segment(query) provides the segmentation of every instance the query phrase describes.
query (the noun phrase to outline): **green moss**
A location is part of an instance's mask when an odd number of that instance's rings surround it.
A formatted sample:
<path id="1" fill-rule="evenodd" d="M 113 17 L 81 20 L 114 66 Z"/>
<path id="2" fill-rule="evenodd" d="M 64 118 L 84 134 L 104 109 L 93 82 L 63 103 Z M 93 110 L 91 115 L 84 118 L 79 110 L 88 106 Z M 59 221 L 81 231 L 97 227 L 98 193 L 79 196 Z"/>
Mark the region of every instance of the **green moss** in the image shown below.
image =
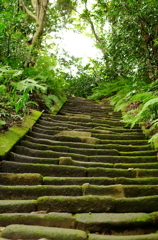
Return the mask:
<path id="1" fill-rule="evenodd" d="M 5 133 L 0 135 L 0 160 L 2 160 L 6 158 L 7 154 L 18 141 L 24 136 L 35 123 L 39 117 L 40 117 L 42 113 L 37 111 L 32 111 L 31 115 L 26 116 L 26 117 L 22 123 L 21 126 L 18 126 L 16 125 L 10 128 L 10 130 L 6 132 Z"/>

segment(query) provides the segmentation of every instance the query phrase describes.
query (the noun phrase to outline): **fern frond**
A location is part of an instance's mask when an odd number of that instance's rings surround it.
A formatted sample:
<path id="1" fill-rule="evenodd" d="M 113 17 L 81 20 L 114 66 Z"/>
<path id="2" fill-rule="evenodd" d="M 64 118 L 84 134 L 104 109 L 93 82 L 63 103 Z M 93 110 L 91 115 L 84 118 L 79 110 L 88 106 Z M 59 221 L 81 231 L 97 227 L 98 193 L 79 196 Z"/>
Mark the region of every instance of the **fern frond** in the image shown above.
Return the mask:
<path id="1" fill-rule="evenodd" d="M 157 133 L 153 135 L 148 142 L 152 144 L 153 147 L 158 148 L 158 133 Z"/>

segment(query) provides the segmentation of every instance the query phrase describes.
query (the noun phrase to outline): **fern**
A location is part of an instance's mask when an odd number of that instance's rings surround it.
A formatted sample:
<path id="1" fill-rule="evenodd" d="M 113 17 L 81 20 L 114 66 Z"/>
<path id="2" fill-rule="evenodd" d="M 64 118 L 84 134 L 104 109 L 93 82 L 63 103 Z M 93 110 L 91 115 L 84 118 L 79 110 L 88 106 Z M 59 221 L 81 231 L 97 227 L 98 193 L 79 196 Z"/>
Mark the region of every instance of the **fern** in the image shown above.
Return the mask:
<path id="1" fill-rule="evenodd" d="M 132 127 L 137 123 L 141 122 L 142 121 L 148 121 L 148 122 L 157 117 L 158 113 L 158 97 L 153 99 L 152 99 L 145 103 L 143 106 L 142 110 L 138 113 L 133 122 L 131 127 Z"/>
<path id="2" fill-rule="evenodd" d="M 36 89 L 41 91 L 42 92 L 46 92 L 47 88 L 46 86 L 38 84 L 36 80 L 28 78 L 26 79 L 21 81 L 17 83 L 13 83 L 13 84 L 16 88 L 18 90 L 21 92 L 31 92 Z"/>
<path id="3" fill-rule="evenodd" d="M 148 142 L 152 144 L 153 147 L 158 148 L 158 133 L 157 133 L 153 135 Z"/>

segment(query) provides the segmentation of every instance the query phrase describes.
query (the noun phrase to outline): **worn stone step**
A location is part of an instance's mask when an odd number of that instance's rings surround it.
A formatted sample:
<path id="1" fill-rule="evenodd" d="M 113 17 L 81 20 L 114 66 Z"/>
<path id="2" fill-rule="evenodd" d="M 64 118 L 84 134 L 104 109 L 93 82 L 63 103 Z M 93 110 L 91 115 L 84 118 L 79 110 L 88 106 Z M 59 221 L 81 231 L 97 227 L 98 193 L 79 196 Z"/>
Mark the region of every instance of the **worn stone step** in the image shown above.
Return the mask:
<path id="1" fill-rule="evenodd" d="M 75 218 L 72 214 L 68 213 L 55 213 L 57 212 L 48 213 L 48 214 L 44 211 L 34 211 L 30 213 L 1 213 L 0 216 L 0 226 L 6 227 L 7 225 L 16 224 L 34 225 L 52 227 L 56 227 L 74 229 L 75 227 Z"/>
<path id="2" fill-rule="evenodd" d="M 70 157 L 74 160 L 82 161 L 87 162 L 95 162 L 114 163 L 124 163 L 122 162 L 129 163 L 133 163 L 131 162 L 138 163 L 140 160 L 140 163 L 149 162 L 156 162 L 157 160 L 157 156 L 117 156 L 113 154 L 113 156 L 107 155 L 103 155 L 89 156 L 78 154 L 73 153 L 57 152 L 48 150 L 44 150 L 40 151 L 41 150 L 36 150 L 28 148 L 21 146 L 16 146 L 16 153 L 19 155 L 23 155 L 23 154 L 27 156 L 33 156 L 37 158 L 43 158 L 52 159 L 56 160 L 56 158 L 65 157 Z M 14 155 L 14 161 L 16 156 L 13 154 L 11 155 L 10 156 L 10 161 Z"/>
<path id="3" fill-rule="evenodd" d="M 26 163 L 41 164 L 48 164 L 59 165 L 59 158 L 47 158 L 33 157 L 20 154 L 19 154 L 12 152 L 9 155 L 9 161 L 13 162 Z"/>
<path id="4" fill-rule="evenodd" d="M 157 161 L 157 157 L 155 156 L 90 156 L 89 159 L 90 162 L 96 162 L 111 163 L 115 163 L 113 164 L 120 163 L 146 163 L 155 162 Z"/>
<path id="5" fill-rule="evenodd" d="M 120 128 L 116 128 L 100 127 L 97 127 L 93 128 L 88 128 L 87 127 L 88 131 L 95 133 L 112 133 L 119 134 L 117 133 L 125 134 L 140 135 L 144 136 L 141 130 L 130 129 Z M 61 124 L 56 124 L 56 122 L 55 121 L 55 126 L 49 126 L 38 124 L 37 123 L 35 128 L 35 125 L 33 128 L 34 132 L 36 128 L 37 130 L 37 132 L 41 130 L 42 131 L 46 130 L 48 131 L 52 131 L 56 130 L 59 131 L 75 129 L 77 131 L 85 131 L 83 130 L 87 128 L 80 126 L 78 129 L 78 126 L 68 127 L 70 126 L 61 126 Z"/>
<path id="6" fill-rule="evenodd" d="M 37 122 L 41 125 L 45 125 L 50 127 L 59 126 L 63 126 L 68 127 L 72 129 L 79 128 L 86 128 L 84 129 L 90 128 L 94 128 L 100 126 L 100 125 L 104 127 L 110 128 L 110 126 L 107 122 L 107 124 L 102 124 L 98 123 L 98 124 L 94 122 L 90 122 L 86 123 L 80 122 L 76 123 L 78 122 L 74 122 L 68 121 L 70 122 L 57 121 L 53 120 L 55 121 L 52 120 L 51 122 L 48 118 L 48 120 L 44 119 L 46 120 L 40 120 Z"/>
<path id="7" fill-rule="evenodd" d="M 134 162 L 128 163 L 119 163 L 113 164 L 115 163 L 110 163 L 92 162 L 84 162 L 72 160 L 72 158 L 68 157 L 70 158 L 59 158 L 59 164 L 63 165 L 76 166 L 80 166 L 88 168 L 93 167 L 111 168 L 115 168 L 128 169 L 130 171 L 132 171 L 134 169 L 158 169 L 158 162 L 154 162 L 150 163 L 149 162 L 145 163 L 132 163 Z"/>
<path id="8" fill-rule="evenodd" d="M 62 186 L 52 185 L 48 185 L 41 186 L 43 185 L 31 186 L 22 185 L 20 186 L 6 186 L 0 185 L 0 196 L 1 200 L 16 200 L 14 199 L 23 200 L 28 200 L 35 199 L 42 196 L 83 196 L 90 195 L 105 196 L 109 196 L 117 198 L 129 198 L 147 196 L 151 196 L 158 195 L 158 190 L 157 186 L 153 185 L 144 186 L 136 185 L 127 185 L 117 184 L 106 186 L 91 185 L 88 183 L 86 183 L 81 186 L 75 185 L 66 185 Z"/>
<path id="9" fill-rule="evenodd" d="M 149 234 L 139 235 L 138 236 L 139 232 L 138 230 L 135 235 L 127 236 L 126 235 L 124 236 L 125 235 L 120 236 L 106 235 L 90 234 L 89 233 L 89 237 L 88 240 L 158 240 L 158 235 L 157 233 Z"/>
<path id="10" fill-rule="evenodd" d="M 83 191 L 83 195 L 85 195 L 110 196 L 116 198 L 133 198 L 147 196 L 151 196 L 158 195 L 158 188 L 157 186 L 149 185 L 148 186 L 142 185 L 144 186 L 138 185 L 126 185 L 118 184 L 107 186 L 103 186 L 91 185 L 88 183 L 87 183 L 82 186 Z"/>
<path id="11" fill-rule="evenodd" d="M 95 149 L 117 149 L 119 151 L 123 150 L 130 151 L 138 151 L 151 150 L 151 146 L 150 144 L 146 145 L 139 145 L 141 146 L 133 145 L 135 146 L 131 145 L 111 144 L 103 144 L 105 145 L 97 144 L 98 145 L 84 143 L 78 142 L 66 142 L 56 141 L 44 139 L 39 139 L 28 136 L 26 136 L 25 139 L 25 141 L 28 141 L 33 143 L 37 143 L 47 145 L 53 146 L 51 145 L 58 146 L 67 146 L 77 148 L 81 148 L 90 149 L 88 148 Z"/>
<path id="12" fill-rule="evenodd" d="M 157 151 L 153 150 L 145 151 L 147 150 L 143 151 L 136 151 L 128 152 L 130 151 L 126 152 L 120 152 L 120 155 L 125 156 L 156 156 L 157 155 Z"/>
<path id="13" fill-rule="evenodd" d="M 135 234 L 135 233 L 140 234 L 147 234 L 151 233 L 156 232 L 157 212 L 149 214 L 143 213 L 81 213 L 74 215 L 74 216 L 76 220 L 76 228 L 84 231 L 88 231 L 91 233 L 97 233 L 95 232 L 105 235 L 126 235 L 124 236 Z M 155 220 L 156 217 L 156 222 Z"/>
<path id="14" fill-rule="evenodd" d="M 157 167 L 157 158 L 154 156 L 137 156 L 132 157 L 122 156 L 90 156 L 85 159 L 80 156 L 79 161 L 72 160 L 72 157 L 65 157 L 65 156 L 53 158 L 49 157 L 36 157 L 28 156 L 11 152 L 9 156 L 9 160 L 13 162 L 30 163 L 46 164 L 61 165 L 67 165 L 82 166 L 89 167 L 96 166 L 114 168 L 112 167 L 125 169 L 132 168 L 138 168 L 138 167 L 146 169 L 146 168 L 151 169 L 156 169 Z"/>
<path id="15" fill-rule="evenodd" d="M 3 213 L 29 213 L 37 210 L 37 205 L 35 200 L 8 200 L 4 199 L 6 200 L 0 200 L 0 214 Z"/>
<path id="16" fill-rule="evenodd" d="M 16 239 L 34 239 L 32 240 L 39 239 L 48 239 L 52 240 L 56 239 L 61 240 L 87 240 L 87 235 L 84 231 L 72 229 L 59 228 L 47 227 L 41 226 L 37 226 L 17 224 L 13 224 L 6 227 L 2 232 L 1 236 L 5 238 Z"/>
<path id="17" fill-rule="evenodd" d="M 52 212 L 54 211 L 59 212 L 80 213 L 100 213 L 104 212 L 104 213 L 108 212 L 115 213 L 120 213 L 141 212 L 148 213 L 156 211 L 158 211 L 158 196 L 156 195 L 154 196 L 150 196 L 131 198 L 116 198 L 105 196 L 84 196 L 78 197 L 58 196 L 54 197 L 46 196 L 38 198 L 37 201 L 38 211 L 45 211 Z"/>
<path id="18" fill-rule="evenodd" d="M 35 199 L 42 196 L 81 196 L 83 195 L 81 186 L 73 185 L 56 186 L 48 185 L 50 186 L 43 185 L 45 186 L 40 185 L 34 186 L 28 186 L 24 185 L 18 186 L 6 186 L 0 185 L 0 199 L 3 200 L 7 199 L 8 200 L 16 200 L 14 199 L 23 200 L 28 200 Z"/>
<path id="19" fill-rule="evenodd" d="M 61 127 L 59 123 L 59 126 L 50 127 L 46 127 L 42 125 L 38 124 L 35 124 L 37 125 L 32 128 L 33 131 L 41 133 L 50 135 L 54 135 L 60 132 L 65 130 L 69 131 L 73 130 L 78 131 L 85 131 L 85 129 L 87 129 L 88 132 L 95 133 L 103 133 L 114 134 L 118 134 L 117 132 L 111 131 L 112 130 L 108 128 L 105 130 L 101 130 L 93 128 L 94 129 L 89 128 L 81 128 L 81 125 L 79 129 L 77 126 L 73 127 L 66 126 Z M 137 133 L 133 132 L 131 133 L 137 135 L 138 135 Z M 126 134 L 126 133 L 127 132 L 123 133 Z"/>
<path id="20" fill-rule="evenodd" d="M 88 127 L 99 127 L 97 126 L 108 127 L 125 127 L 125 124 L 116 119 L 113 120 L 113 119 L 108 120 L 91 118 L 92 119 L 86 118 L 88 119 L 84 118 L 65 118 L 65 121 L 67 122 L 63 122 L 63 120 L 58 120 L 57 118 L 56 122 L 54 118 L 53 120 L 53 117 L 41 117 L 41 120 L 39 120 L 39 124 L 48 123 L 48 126 L 53 126 L 53 123 L 60 123 L 62 126 L 62 123 L 67 124 L 69 124 L 71 126 L 75 125 L 78 126 L 78 125 Z M 139 129 L 139 126 L 137 125 L 132 129 Z"/>
<path id="21" fill-rule="evenodd" d="M 66 127 L 70 129 L 80 128 L 83 129 L 90 129 L 91 127 L 90 125 L 89 127 L 89 123 L 87 123 L 88 125 L 84 124 L 86 125 L 80 124 L 82 123 L 78 124 L 75 124 L 70 122 L 56 121 L 54 119 L 54 123 L 53 121 L 46 120 L 48 121 L 44 120 L 39 120 L 38 123 L 40 126 L 44 125 L 50 128 L 57 126 L 58 127 Z M 95 126 L 97 125 L 95 124 L 94 124 Z"/>
<path id="22" fill-rule="evenodd" d="M 104 140 L 127 140 L 131 139 L 132 140 L 142 140 L 146 139 L 144 137 L 144 135 L 139 135 L 125 134 L 127 135 L 121 134 L 100 134 L 92 133 L 92 137 Z"/>
<path id="23" fill-rule="evenodd" d="M 131 129 L 119 127 L 115 128 L 117 127 L 113 128 L 110 128 L 111 131 L 122 133 L 142 133 L 142 130 L 140 129 Z M 93 129 L 102 130 L 110 130 L 108 128 L 100 126 L 96 127 Z"/>
<path id="24" fill-rule="evenodd" d="M 88 157 L 89 156 L 78 154 L 72 153 L 60 152 L 49 150 L 38 150 L 27 148 L 23 146 L 16 146 L 15 149 L 16 153 L 21 154 L 28 156 L 31 156 L 43 158 L 51 158 L 68 157 L 72 157 L 74 159 L 82 161 L 87 161 Z"/>
<path id="25" fill-rule="evenodd" d="M 64 177 L 69 177 L 67 176 L 76 177 L 86 177 L 86 168 L 81 167 L 63 166 L 52 165 L 44 164 L 38 164 L 22 163 L 7 161 L 2 161 L 1 164 L 1 172 L 8 173 L 38 173 L 44 176 Z"/>
<path id="26" fill-rule="evenodd" d="M 87 183 L 95 185 L 112 185 L 117 184 L 132 185 L 136 184 L 137 185 L 158 185 L 158 177 L 144 178 L 134 178 L 116 177 L 112 178 L 106 177 L 63 177 L 57 178 L 59 177 L 53 177 L 45 176 L 43 179 L 43 184 L 46 185 L 74 185 L 72 184 L 81 185 Z"/>
<path id="27" fill-rule="evenodd" d="M 0 184 L 7 185 L 41 185 L 43 182 L 43 176 L 39 174 L 33 173 L 35 174 L 27 173 L 22 174 L 6 173 L 0 173 Z"/>
<path id="28" fill-rule="evenodd" d="M 82 139 L 78 137 L 66 136 L 53 136 L 45 134 L 38 133 L 31 131 L 29 132 L 29 136 L 30 136 L 34 138 L 40 139 L 44 139 L 56 141 L 71 142 L 79 142 L 93 144 L 102 144 L 100 145 L 109 144 L 113 144 L 130 145 L 147 145 L 148 143 L 148 141 L 146 140 L 100 140 L 95 138 L 93 139 L 97 139 L 93 141 L 90 139 Z"/>
<path id="29" fill-rule="evenodd" d="M 56 212 L 46 214 L 45 211 L 38 211 L 40 212 L 24 213 L 12 213 L 0 214 L 0 226 L 4 227 L 8 225 L 15 224 L 35 225 L 42 226 L 53 227 L 74 229 L 75 228 L 79 230 L 86 231 L 93 233 L 97 232 L 101 234 L 112 234 L 117 235 L 121 234 L 125 235 L 133 233 L 137 231 L 143 234 L 151 233 L 156 231 L 156 225 L 158 221 L 158 216 L 157 218 L 158 213 L 156 212 L 150 214 L 142 213 L 115 213 L 117 214 L 111 213 L 80 213 L 73 216 L 72 214 L 68 213 L 54 213 Z"/>
<path id="30" fill-rule="evenodd" d="M 90 156 L 93 155 L 119 155 L 119 152 L 115 149 L 94 149 L 76 148 L 67 146 L 53 145 L 52 146 L 48 145 L 34 143 L 26 141 L 21 141 L 20 145 L 31 149 L 42 150 L 50 150 L 58 152 L 73 153 L 84 155 Z"/>
<path id="31" fill-rule="evenodd" d="M 127 169 L 116 169 L 108 168 L 106 169 L 97 167 L 95 168 L 87 168 L 87 176 L 90 177 L 109 177 L 119 177 L 134 178 L 151 177 L 158 176 L 158 169 L 134 169 L 131 171 L 130 171 Z"/>

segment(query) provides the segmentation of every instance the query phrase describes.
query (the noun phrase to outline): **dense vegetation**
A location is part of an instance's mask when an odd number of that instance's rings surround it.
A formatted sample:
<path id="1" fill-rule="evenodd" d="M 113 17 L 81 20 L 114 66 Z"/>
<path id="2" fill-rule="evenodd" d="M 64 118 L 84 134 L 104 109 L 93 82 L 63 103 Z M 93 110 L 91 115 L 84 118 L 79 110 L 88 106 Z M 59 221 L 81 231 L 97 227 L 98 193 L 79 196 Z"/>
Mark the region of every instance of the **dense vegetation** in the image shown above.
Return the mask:
<path id="1" fill-rule="evenodd" d="M 145 126 L 152 137 L 151 142 L 158 137 L 158 36 L 158 7 L 157 0 L 134 1 L 128 0 L 96 0 L 92 1 L 88 0 L 52 0 L 54 1 L 43 0 L 39 1 L 35 0 L 2 0 L 0 4 L 0 106 L 0 125 L 6 126 L 7 121 L 14 122 L 14 120 L 21 118 L 32 108 L 53 112 L 54 108 L 52 107 L 54 103 L 61 105 L 67 95 L 72 95 L 109 101 L 114 104 L 116 111 L 123 110 L 124 114 L 123 121 L 132 127 L 137 123 L 141 122 L 145 122 Z M 64 28 L 69 29 L 91 36 L 94 40 L 96 47 L 100 49 L 101 53 L 99 59 L 90 59 L 88 64 L 83 66 L 80 59 L 70 56 L 66 53 L 61 56 L 55 43 L 56 33 Z M 49 52 L 50 44 L 50 32 L 52 37 L 51 44 L 53 51 Z M 67 70 L 77 68 L 76 75 Z"/>

